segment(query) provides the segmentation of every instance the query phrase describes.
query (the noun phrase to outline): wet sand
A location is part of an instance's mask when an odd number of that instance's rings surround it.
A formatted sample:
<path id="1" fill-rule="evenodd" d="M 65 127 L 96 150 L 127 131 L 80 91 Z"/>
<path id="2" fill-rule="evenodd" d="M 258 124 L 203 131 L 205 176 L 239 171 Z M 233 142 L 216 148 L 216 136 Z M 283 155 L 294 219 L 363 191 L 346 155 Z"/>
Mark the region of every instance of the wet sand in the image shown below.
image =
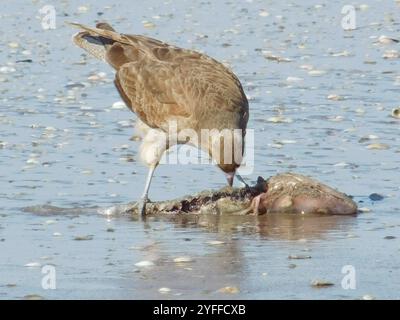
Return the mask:
<path id="1" fill-rule="evenodd" d="M 18 0 L 2 4 L 0 40 L 0 299 L 86 299 L 91 298 L 148 299 L 216 299 L 220 298 L 269 299 L 326 299 L 399 298 L 400 257 L 399 227 L 400 120 L 392 116 L 392 110 L 399 107 L 399 43 L 381 43 L 379 36 L 397 37 L 399 30 L 399 4 L 395 1 L 357 1 L 357 30 L 345 32 L 340 25 L 342 4 L 311 1 L 273 2 L 249 1 L 240 3 L 175 1 L 159 3 L 155 1 L 126 6 L 127 1 L 64 1 L 57 5 L 57 29 L 41 30 L 38 10 L 47 3 L 43 1 Z M 201 216 L 151 217 L 144 222 L 125 215 L 104 215 L 105 209 L 133 201 L 140 196 L 147 171 L 137 160 L 138 141 L 132 140 L 135 116 L 117 102 L 121 100 L 112 84 L 113 72 L 108 66 L 85 55 L 69 41 L 74 31 L 63 24 L 64 20 L 93 24 L 97 18 L 109 21 L 120 31 L 148 35 L 183 47 L 201 50 L 230 65 L 241 80 L 249 99 L 251 114 L 248 127 L 255 130 L 255 170 L 247 179 L 255 181 L 259 174 L 268 175 L 289 171 L 305 174 L 353 196 L 362 212 L 356 217 L 272 215 L 235 217 L 208 215 Z M 150 194 L 152 200 L 172 199 L 209 188 L 218 189 L 224 184 L 224 176 L 214 166 L 194 165 L 162 165 L 157 170 Z M 57 280 L 56 290 L 42 290 L 43 265 L 55 265 Z M 356 273 L 356 289 L 343 290 L 341 283 L 345 264 L 354 266 Z M 318 278 L 334 285 L 316 289 L 310 283 Z M 135 265 L 145 260 L 150 266 Z M 212 18 L 210 12 L 224 13 Z"/>

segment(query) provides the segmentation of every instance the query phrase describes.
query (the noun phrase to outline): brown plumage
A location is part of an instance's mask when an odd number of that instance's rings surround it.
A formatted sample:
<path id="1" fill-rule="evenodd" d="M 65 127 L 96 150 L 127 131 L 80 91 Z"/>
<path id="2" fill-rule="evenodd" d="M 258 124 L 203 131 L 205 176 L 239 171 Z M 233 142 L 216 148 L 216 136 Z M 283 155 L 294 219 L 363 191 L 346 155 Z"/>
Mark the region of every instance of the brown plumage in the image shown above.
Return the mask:
<path id="1" fill-rule="evenodd" d="M 158 164 L 163 152 L 172 146 L 166 135 L 169 125 L 173 120 L 176 124 L 178 133 L 185 129 L 194 130 L 199 136 L 202 129 L 233 130 L 237 129 L 241 130 L 240 140 L 244 138 L 248 117 L 248 103 L 239 80 L 231 71 L 222 64 L 204 54 L 176 47 L 151 38 L 139 35 L 129 35 L 117 33 L 108 23 L 98 23 L 94 29 L 80 24 L 72 23 L 70 24 L 82 30 L 73 37 L 74 43 L 96 57 L 109 63 L 116 71 L 115 84 L 124 102 L 138 117 L 147 126 L 157 130 L 158 138 L 154 139 L 154 135 L 143 142 L 141 149 L 141 156 L 145 163 L 151 168 L 146 186 L 148 190 L 154 169 Z M 224 144 L 222 139 L 219 146 L 213 145 L 210 141 L 193 144 L 208 153 L 213 159 L 217 159 L 217 164 L 228 176 L 228 182 L 232 184 L 234 174 L 241 161 L 224 161 Z M 166 146 L 160 147 L 160 142 L 153 142 L 161 137 L 167 138 Z M 154 151 L 150 157 L 148 151 L 156 144 L 160 150 Z M 145 191 L 143 204 L 147 199 L 147 190 Z M 184 143 L 188 140 L 183 141 L 178 139 L 177 143 Z M 232 135 L 233 140 L 239 138 Z M 242 156 L 244 145 L 240 151 Z"/>

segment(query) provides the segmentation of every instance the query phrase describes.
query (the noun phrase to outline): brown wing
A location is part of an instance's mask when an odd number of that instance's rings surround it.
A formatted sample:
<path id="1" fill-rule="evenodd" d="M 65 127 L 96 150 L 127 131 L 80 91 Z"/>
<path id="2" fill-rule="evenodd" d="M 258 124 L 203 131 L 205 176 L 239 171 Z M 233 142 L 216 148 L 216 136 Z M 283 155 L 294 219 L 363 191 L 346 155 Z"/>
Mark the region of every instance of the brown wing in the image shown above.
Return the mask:
<path id="1" fill-rule="evenodd" d="M 246 126 L 248 117 L 248 104 L 241 85 L 239 81 L 233 73 L 219 62 L 207 56 L 194 51 L 182 49 L 145 36 L 120 34 L 116 32 L 108 25 L 97 25 L 97 29 L 77 24 L 72 25 L 84 30 L 74 37 L 76 43 L 90 53 L 105 60 L 117 70 L 115 82 L 117 88 L 126 104 L 149 126 L 163 128 L 168 120 L 172 118 L 186 118 L 185 126 L 194 129 L 210 127 L 219 128 L 225 119 L 224 123 L 243 130 Z M 100 45 L 105 51 L 97 50 Z"/>
<path id="2" fill-rule="evenodd" d="M 179 69 L 177 65 L 160 61 L 152 61 L 149 64 L 148 59 L 144 58 L 138 61 L 126 63 L 121 66 L 117 72 L 115 82 L 116 86 L 125 102 L 139 117 L 143 122 L 152 127 L 164 128 L 169 120 L 175 119 L 180 117 L 189 118 L 191 114 L 191 105 L 185 98 L 184 89 L 177 75 Z"/>
<path id="3" fill-rule="evenodd" d="M 207 57 L 182 50 L 154 48 L 158 52 L 152 56 L 140 57 L 135 61 L 122 64 L 117 71 L 115 83 L 126 104 L 149 126 L 163 128 L 168 120 L 179 118 L 187 118 L 186 125 L 193 129 L 205 128 L 206 124 L 214 128 L 219 128 L 218 119 L 223 115 L 219 112 L 235 114 L 231 117 L 237 117 L 237 121 L 231 122 L 234 127 L 244 128 L 247 122 L 248 112 L 248 106 L 247 101 L 239 81 L 233 74 L 222 65 Z M 114 60 L 129 60 L 121 55 L 115 55 Z"/>

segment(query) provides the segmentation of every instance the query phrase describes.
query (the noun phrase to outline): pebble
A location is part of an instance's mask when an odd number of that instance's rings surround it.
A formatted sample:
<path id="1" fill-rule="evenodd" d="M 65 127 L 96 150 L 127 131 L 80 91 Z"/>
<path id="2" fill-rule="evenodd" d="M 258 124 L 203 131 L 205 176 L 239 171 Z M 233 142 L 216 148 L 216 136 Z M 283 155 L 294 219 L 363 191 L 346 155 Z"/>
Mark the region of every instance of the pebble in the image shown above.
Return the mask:
<path id="1" fill-rule="evenodd" d="M 140 267 L 147 267 L 154 266 L 154 263 L 152 261 L 144 260 L 142 261 L 141 261 L 135 264 L 135 266 Z"/>
<path id="2" fill-rule="evenodd" d="M 370 209 L 366 207 L 360 207 L 362 208 L 358 208 L 358 211 L 362 213 L 366 213 L 371 212 L 371 209 Z"/>
<path id="3" fill-rule="evenodd" d="M 375 300 L 376 298 L 374 296 L 367 294 L 362 296 L 362 300 Z"/>

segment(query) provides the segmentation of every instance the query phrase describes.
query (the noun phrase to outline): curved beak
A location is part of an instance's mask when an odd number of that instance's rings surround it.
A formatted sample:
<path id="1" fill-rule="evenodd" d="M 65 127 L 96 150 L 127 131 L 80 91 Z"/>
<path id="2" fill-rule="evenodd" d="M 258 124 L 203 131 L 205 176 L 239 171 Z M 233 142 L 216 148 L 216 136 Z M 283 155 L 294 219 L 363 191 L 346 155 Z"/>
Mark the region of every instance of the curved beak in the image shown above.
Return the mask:
<path id="1" fill-rule="evenodd" d="M 230 172 L 228 173 L 224 173 L 226 174 L 226 178 L 228 183 L 230 187 L 232 187 L 235 174 L 235 172 Z"/>

